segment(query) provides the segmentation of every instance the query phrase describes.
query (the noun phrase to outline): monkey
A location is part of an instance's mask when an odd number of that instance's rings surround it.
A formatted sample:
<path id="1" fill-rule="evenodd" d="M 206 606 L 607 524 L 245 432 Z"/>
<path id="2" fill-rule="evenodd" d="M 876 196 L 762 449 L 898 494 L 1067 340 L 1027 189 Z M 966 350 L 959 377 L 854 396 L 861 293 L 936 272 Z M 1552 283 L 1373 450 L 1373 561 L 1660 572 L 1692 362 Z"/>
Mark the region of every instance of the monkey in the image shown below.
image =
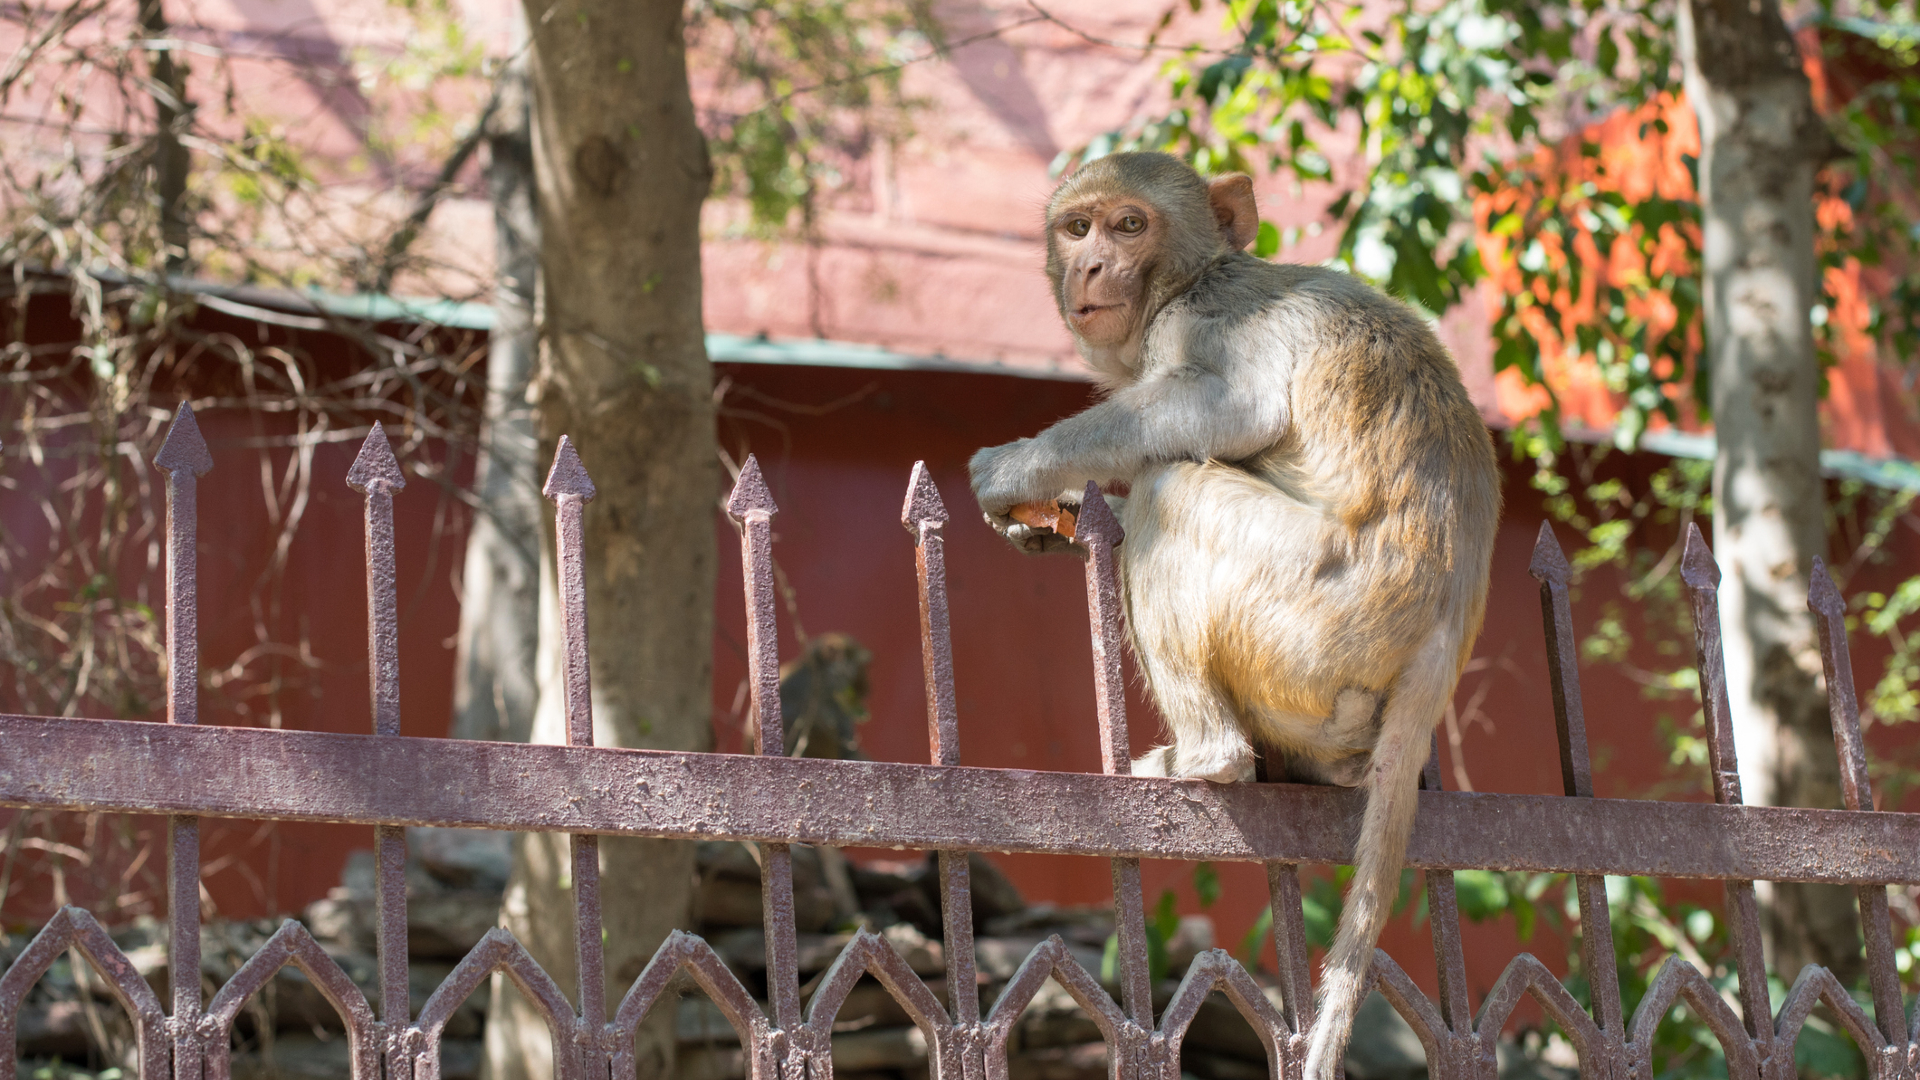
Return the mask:
<path id="1" fill-rule="evenodd" d="M 1253 779 L 1258 751 L 1284 762 L 1278 779 L 1363 788 L 1366 801 L 1350 892 L 1322 976 L 1306 1067 L 1308 1080 L 1332 1080 L 1342 1061 L 1375 943 L 1395 898 L 1430 741 L 1481 628 L 1501 499 L 1493 443 L 1446 349 L 1418 312 L 1337 268 L 1269 263 L 1246 252 L 1259 228 L 1252 179 L 1241 173 L 1206 180 L 1174 156 L 1124 152 L 1085 163 L 1061 183 L 1045 207 L 1046 269 L 1059 311 L 1104 398 L 1029 438 L 979 450 L 969 462 L 973 491 L 991 526 L 1028 553 L 1074 550 L 1062 535 L 1015 520 L 1022 503 L 1077 503 L 1088 482 L 1129 485 L 1125 497 L 1111 497 L 1125 535 L 1118 556 L 1129 642 L 1171 739 L 1133 762 L 1134 774 L 1233 782 Z"/>

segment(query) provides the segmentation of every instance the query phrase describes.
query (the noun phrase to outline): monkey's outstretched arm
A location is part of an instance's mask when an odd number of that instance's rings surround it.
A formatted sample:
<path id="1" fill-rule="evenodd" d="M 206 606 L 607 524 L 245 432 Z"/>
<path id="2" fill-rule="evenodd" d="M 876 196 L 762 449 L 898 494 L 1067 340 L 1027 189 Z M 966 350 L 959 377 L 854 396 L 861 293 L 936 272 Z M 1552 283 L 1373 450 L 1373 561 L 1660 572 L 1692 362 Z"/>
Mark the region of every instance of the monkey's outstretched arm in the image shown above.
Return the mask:
<path id="1" fill-rule="evenodd" d="M 1131 480 L 1144 466 L 1165 461 L 1245 458 L 1278 441 L 1288 425 L 1287 396 L 1283 387 L 1239 385 L 1219 373 L 1184 364 L 1162 375 L 1122 388 L 1105 401 L 1051 426 L 1034 437 L 980 450 L 969 461 L 973 488 L 980 505 L 1003 532 L 1011 506 L 1082 488 L 1088 481 Z"/>

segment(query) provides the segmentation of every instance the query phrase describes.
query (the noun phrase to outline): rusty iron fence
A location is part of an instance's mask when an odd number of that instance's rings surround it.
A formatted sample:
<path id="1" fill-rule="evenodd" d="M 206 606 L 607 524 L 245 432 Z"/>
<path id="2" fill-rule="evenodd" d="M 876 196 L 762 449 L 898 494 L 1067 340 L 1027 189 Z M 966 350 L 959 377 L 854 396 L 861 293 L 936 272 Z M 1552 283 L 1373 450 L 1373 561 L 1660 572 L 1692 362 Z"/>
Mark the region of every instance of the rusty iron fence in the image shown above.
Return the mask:
<path id="1" fill-rule="evenodd" d="M 565 647 L 566 745 L 529 745 L 400 737 L 393 499 L 405 482 L 383 431 L 373 428 L 347 478 L 364 495 L 373 733 L 353 735 L 197 725 L 195 483 L 213 464 L 190 411 L 183 406 L 154 462 L 167 475 L 168 723 L 0 715 L 0 806 L 73 811 L 125 811 L 169 816 L 170 971 L 199 971 L 199 821 L 202 816 L 357 823 L 376 830 L 379 1011 L 299 923 L 290 920 L 207 1001 L 197 980 L 172 980 L 170 1011 L 87 911 L 63 908 L 0 977 L 0 1078 L 14 1076 L 16 1016 L 29 989 L 67 949 L 86 957 L 131 1016 L 144 1080 L 219 1080 L 230 1075 L 232 1028 L 243 1005 L 289 963 L 305 973 L 344 1019 L 355 1080 L 437 1080 L 441 1033 L 456 1007 L 498 970 L 544 1015 L 564 1080 L 634 1076 L 635 1028 L 686 971 L 737 1029 L 754 1080 L 823 1080 L 832 1076 L 831 1033 L 836 1012 L 864 973 L 879 980 L 927 1037 L 932 1075 L 940 1080 L 1005 1080 L 1013 1023 L 1051 976 L 1082 1006 L 1105 1037 L 1114 1078 L 1178 1080 L 1181 1039 L 1206 995 L 1220 989 L 1262 1038 L 1274 1078 L 1300 1077 L 1312 1004 L 1297 866 L 1351 861 L 1357 805 L 1352 791 L 1279 784 L 1226 784 L 1129 777 L 1115 552 L 1121 529 L 1091 489 L 1077 529 L 1084 547 L 1104 776 L 960 767 L 942 543 L 947 514 L 922 464 L 913 470 L 902 516 L 915 544 L 932 765 L 783 758 L 769 493 L 750 458 L 727 506 L 741 526 L 757 755 L 719 755 L 593 747 L 581 519 L 595 487 L 565 438 L 543 490 L 555 504 Z M 1440 996 L 1430 1000 L 1385 952 L 1376 952 L 1371 978 L 1422 1040 L 1435 1078 L 1493 1080 L 1496 1038 L 1523 996 L 1531 995 L 1571 1039 L 1586 1077 L 1649 1080 L 1655 1027 L 1683 1001 L 1720 1041 L 1732 1080 L 1792 1078 L 1796 1035 L 1820 1003 L 1860 1047 L 1874 1080 L 1918 1075 L 1920 1028 L 1906 1016 L 1889 918 L 1888 883 L 1920 883 L 1920 816 L 1872 810 L 1839 592 L 1817 566 L 1809 604 L 1818 617 L 1846 810 L 1742 806 L 1720 650 L 1716 566 L 1691 525 L 1681 567 L 1692 608 L 1715 802 L 1671 803 L 1594 798 L 1563 554 L 1544 525 L 1529 569 L 1539 581 L 1565 797 L 1445 792 L 1430 764 L 1408 863 L 1426 872 Z M 967 851 L 1055 852 L 1111 859 L 1117 924 L 1119 1001 L 1054 938 L 1035 948 L 985 1016 L 971 992 L 942 1002 L 880 935 L 857 933 L 802 1003 L 789 844 L 898 847 L 939 852 L 948 988 L 976 986 Z M 579 1008 L 506 930 L 491 930 L 412 1017 L 407 1009 L 406 825 L 568 832 L 571 836 Z M 745 840 L 762 844 L 769 1007 L 763 1009 L 706 941 L 674 932 L 611 1012 L 603 992 L 599 835 Z M 1267 867 L 1278 969 L 1277 1004 L 1226 951 L 1203 953 L 1156 1017 L 1150 981 L 1139 859 L 1259 861 Z M 1515 958 L 1475 1012 L 1468 997 L 1452 871 L 1472 868 L 1573 874 L 1590 1013 L 1530 954 Z M 1630 1018 L 1617 987 L 1604 876 L 1643 875 L 1723 880 L 1739 990 L 1736 1009 L 1687 961 L 1669 958 Z M 1753 880 L 1843 882 L 1857 889 L 1871 995 L 1870 1013 L 1825 968 L 1807 967 L 1775 1013 L 1769 1003 Z"/>

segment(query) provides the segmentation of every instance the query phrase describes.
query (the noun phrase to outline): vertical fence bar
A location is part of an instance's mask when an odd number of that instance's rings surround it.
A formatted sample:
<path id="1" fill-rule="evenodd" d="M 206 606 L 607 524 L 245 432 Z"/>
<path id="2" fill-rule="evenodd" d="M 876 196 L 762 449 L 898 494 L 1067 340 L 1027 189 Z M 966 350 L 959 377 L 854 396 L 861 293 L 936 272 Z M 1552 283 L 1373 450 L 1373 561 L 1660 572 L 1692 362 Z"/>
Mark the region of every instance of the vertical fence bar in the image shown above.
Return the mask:
<path id="1" fill-rule="evenodd" d="M 398 662 L 397 574 L 393 516 L 393 495 L 405 487 L 405 479 L 380 422 L 375 422 L 349 471 L 347 485 L 364 495 L 370 690 L 375 735 L 396 738 L 400 733 Z M 380 990 L 380 1013 L 389 1080 L 410 1076 L 410 1059 L 401 1037 L 410 1020 L 404 829 L 398 826 L 376 825 L 376 936 Z"/>
<path id="2" fill-rule="evenodd" d="M 758 754 L 783 756 L 784 738 L 779 696 L 778 646 L 771 544 L 771 519 L 779 511 L 764 481 L 756 458 L 749 454 L 727 504 L 728 513 L 742 528 L 741 546 L 746 597 L 749 679 L 752 712 L 757 726 Z M 776 1028 L 789 1032 L 797 1031 L 801 1025 L 791 853 L 787 844 L 765 844 L 762 870 L 763 901 L 766 933 L 767 975 Z"/>
<path id="3" fill-rule="evenodd" d="M 1816 615 L 1829 702 L 1830 718 L 1838 757 L 1844 805 L 1850 811 L 1874 810 L 1845 624 L 1845 603 L 1820 556 L 1813 560 L 1809 593 L 1809 609 Z M 1877 1027 L 1891 1045 L 1910 1041 L 1892 937 L 1886 886 L 1878 884 L 1856 885 L 1868 974 Z"/>
<path id="4" fill-rule="evenodd" d="M 197 724 L 198 664 L 197 611 L 197 478 L 212 469 L 212 461 L 190 406 L 183 402 L 153 463 L 167 474 L 167 703 L 169 724 Z M 205 1066 L 198 1027 L 202 1009 L 200 921 L 200 848 L 197 816 L 173 816 L 168 819 L 169 980 L 172 999 L 172 1044 L 175 1080 L 198 1080 Z"/>
<path id="5" fill-rule="evenodd" d="M 1592 798 L 1594 791 L 1579 677 L 1577 643 L 1572 626 L 1569 589 L 1570 567 L 1548 523 L 1543 521 L 1528 570 L 1539 583 L 1550 680 L 1565 792 L 1568 797 Z M 1592 1017 L 1610 1046 L 1624 1046 L 1625 1027 L 1604 877 L 1589 875 L 1574 878 L 1581 923 L 1581 957 L 1590 984 Z"/>
<path id="6" fill-rule="evenodd" d="M 1085 490 L 1074 538 L 1089 551 L 1085 566 L 1091 624 L 1097 713 L 1105 774 L 1129 776 L 1131 765 L 1121 654 L 1122 646 L 1121 604 L 1115 550 L 1125 537 L 1097 485 L 1090 482 Z M 1123 1008 L 1131 1019 L 1149 1032 L 1155 1026 L 1145 934 L 1144 900 L 1138 859 L 1129 858 L 1112 860 Z"/>
<path id="7" fill-rule="evenodd" d="M 1456 1036 L 1472 1036 L 1474 1019 L 1468 994 L 1454 874 L 1445 870 L 1430 870 L 1425 873 L 1428 896 L 1428 911 L 1439 984 L 1439 1005 L 1445 1025 Z M 1432 791 L 1444 790 L 1439 763 L 1437 731 L 1432 738 L 1430 756 L 1422 775 L 1422 788 Z"/>
<path id="8" fill-rule="evenodd" d="M 1310 973 L 1310 949 L 1305 936 L 1302 900 L 1297 864 L 1272 862 L 1265 864 L 1269 888 L 1272 935 L 1276 953 L 1276 967 L 1282 999 L 1281 1014 L 1295 1039 L 1303 1040 L 1314 1019 Z M 1303 1058 L 1305 1050 L 1303 1041 L 1297 1049 Z"/>
<path id="9" fill-rule="evenodd" d="M 949 516 L 923 461 L 914 463 L 901 520 L 914 539 L 920 610 L 921 638 L 932 762 L 950 767 L 961 764 L 944 556 L 944 526 Z M 973 936 L 970 873 L 966 852 L 938 852 L 950 1015 L 957 1026 L 977 1025 L 980 1019 Z"/>
<path id="10" fill-rule="evenodd" d="M 1688 523 L 1680 574 L 1687 591 L 1693 618 L 1701 702 L 1705 715 L 1715 802 L 1725 805 L 1739 805 L 1742 801 L 1736 751 L 1725 679 L 1717 590 L 1722 575 L 1696 524 Z M 1744 1024 L 1760 1060 L 1767 1060 L 1773 1039 L 1772 1020 L 1756 897 L 1753 882 L 1728 880 L 1724 885 L 1735 953 Z"/>
<path id="11" fill-rule="evenodd" d="M 559 586 L 562 614 L 566 695 L 566 744 L 590 747 L 594 742 L 584 561 L 583 508 L 597 492 L 568 437 L 562 435 L 542 494 L 555 504 Z M 592 1072 L 604 1072 L 602 1034 L 607 1023 L 598 835 L 574 834 L 570 837 L 575 911 L 576 963 L 578 976 L 580 1076 L 589 1076 L 589 1061 L 598 1065 Z"/>

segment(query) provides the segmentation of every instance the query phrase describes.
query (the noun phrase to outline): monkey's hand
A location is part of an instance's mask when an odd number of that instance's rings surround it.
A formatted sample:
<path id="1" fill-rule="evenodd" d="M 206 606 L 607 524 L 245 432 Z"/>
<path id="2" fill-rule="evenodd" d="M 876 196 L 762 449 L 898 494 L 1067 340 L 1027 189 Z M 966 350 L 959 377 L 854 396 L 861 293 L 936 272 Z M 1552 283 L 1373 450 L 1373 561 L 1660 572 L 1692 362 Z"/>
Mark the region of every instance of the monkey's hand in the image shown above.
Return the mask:
<path id="1" fill-rule="evenodd" d="M 1049 482 L 1038 439 L 1024 438 L 1002 445 L 980 449 L 969 461 L 969 471 L 974 495 L 995 528 L 1004 533 L 1007 526 L 1013 524 L 1011 512 L 1016 505 L 1054 497 L 1062 484 Z"/>
<path id="2" fill-rule="evenodd" d="M 1087 550 L 1068 537 L 1047 528 L 1031 526 L 1016 522 L 1003 529 L 995 528 L 1019 549 L 1028 554 L 1068 553 L 1083 559 Z"/>
<path id="3" fill-rule="evenodd" d="M 1046 484 L 1036 439 L 1021 439 L 1014 442 L 977 451 L 969 463 L 974 494 L 984 512 L 987 523 L 1021 550 L 1030 554 L 1061 552 L 1084 553 L 1069 537 L 1052 528 L 1018 520 L 1014 512 L 1024 504 L 1056 500 L 1057 491 Z M 1079 492 L 1067 493 L 1069 503 L 1078 504 Z"/>

